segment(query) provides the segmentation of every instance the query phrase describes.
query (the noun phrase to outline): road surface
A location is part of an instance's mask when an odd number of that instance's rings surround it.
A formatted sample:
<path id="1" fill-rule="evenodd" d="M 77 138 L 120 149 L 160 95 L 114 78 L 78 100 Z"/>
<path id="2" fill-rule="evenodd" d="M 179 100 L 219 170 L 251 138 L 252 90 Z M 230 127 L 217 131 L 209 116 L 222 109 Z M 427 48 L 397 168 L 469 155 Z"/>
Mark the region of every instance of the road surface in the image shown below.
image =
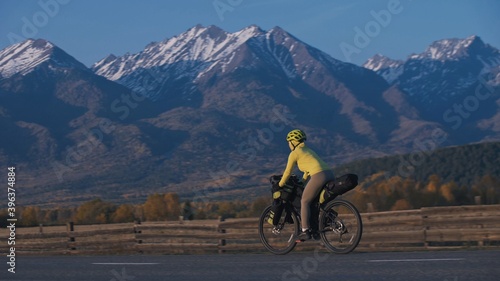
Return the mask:
<path id="1" fill-rule="evenodd" d="M 0 280 L 51 281 L 153 281 L 178 280 L 182 281 L 199 280 L 203 281 L 272 280 L 286 280 L 290 281 L 307 280 L 344 280 L 355 281 L 382 280 L 463 281 L 468 280 L 487 281 L 500 280 L 500 250 L 472 250 L 468 251 L 404 252 L 365 253 L 356 252 L 346 255 L 338 255 L 321 252 L 293 253 L 283 256 L 266 254 L 183 255 L 147 256 L 142 255 L 124 256 L 60 256 L 38 257 L 17 257 L 15 274 L 8 272 L 9 265 L 4 263 Z"/>

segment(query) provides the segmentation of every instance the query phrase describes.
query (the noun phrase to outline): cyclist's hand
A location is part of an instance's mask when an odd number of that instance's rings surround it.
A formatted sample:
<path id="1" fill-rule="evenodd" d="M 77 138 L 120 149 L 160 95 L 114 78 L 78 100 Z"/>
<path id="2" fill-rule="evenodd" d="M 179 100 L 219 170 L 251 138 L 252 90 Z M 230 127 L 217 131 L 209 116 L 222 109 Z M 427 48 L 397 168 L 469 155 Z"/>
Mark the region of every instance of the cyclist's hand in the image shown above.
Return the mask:
<path id="1" fill-rule="evenodd" d="M 309 176 L 309 172 L 304 172 L 302 180 L 305 181 L 306 181 Z"/>

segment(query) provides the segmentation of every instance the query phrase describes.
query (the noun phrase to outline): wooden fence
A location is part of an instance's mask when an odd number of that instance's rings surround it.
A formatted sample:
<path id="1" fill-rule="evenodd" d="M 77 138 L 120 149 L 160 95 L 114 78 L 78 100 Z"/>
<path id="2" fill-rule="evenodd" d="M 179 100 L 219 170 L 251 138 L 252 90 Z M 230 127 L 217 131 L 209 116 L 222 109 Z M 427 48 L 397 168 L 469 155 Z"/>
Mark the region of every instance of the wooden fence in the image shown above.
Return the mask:
<path id="1" fill-rule="evenodd" d="M 16 229 L 15 244 L 16 255 L 102 254 L 185 254 L 247 252 L 253 253 L 266 251 L 259 240 L 257 217 L 247 219 L 207 220 L 192 221 L 132 223 L 101 225 L 74 225 L 70 222 L 65 226 L 21 228 Z M 483 248 L 500 247 L 500 205 L 442 207 L 424 208 L 417 210 L 365 213 L 362 214 L 364 232 L 357 251 L 429 250 L 448 248 Z M 309 242 L 299 244 L 295 251 L 309 251 L 315 249 L 324 249 L 320 242 Z M 8 245 L 9 229 L 1 229 L 0 234 L 1 240 L 0 251 L 7 253 L 11 246 Z"/>

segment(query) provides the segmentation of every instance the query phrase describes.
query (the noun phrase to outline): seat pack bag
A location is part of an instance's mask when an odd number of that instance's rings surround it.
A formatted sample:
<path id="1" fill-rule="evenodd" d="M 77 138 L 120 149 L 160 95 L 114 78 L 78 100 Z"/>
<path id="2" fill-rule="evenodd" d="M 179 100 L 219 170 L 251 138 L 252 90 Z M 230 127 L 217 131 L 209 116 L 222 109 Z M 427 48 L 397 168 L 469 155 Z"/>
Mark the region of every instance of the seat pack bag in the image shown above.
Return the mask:
<path id="1" fill-rule="evenodd" d="M 346 174 L 336 178 L 335 184 L 333 190 L 333 195 L 337 196 L 345 193 L 351 190 L 357 186 L 358 184 L 358 176 L 354 174 Z"/>
<path id="2" fill-rule="evenodd" d="M 333 200 L 338 196 L 343 194 L 355 188 L 358 184 L 358 176 L 354 174 L 346 174 L 336 178 L 335 181 L 328 182 L 325 186 L 320 195 L 320 204 L 324 204 Z"/>

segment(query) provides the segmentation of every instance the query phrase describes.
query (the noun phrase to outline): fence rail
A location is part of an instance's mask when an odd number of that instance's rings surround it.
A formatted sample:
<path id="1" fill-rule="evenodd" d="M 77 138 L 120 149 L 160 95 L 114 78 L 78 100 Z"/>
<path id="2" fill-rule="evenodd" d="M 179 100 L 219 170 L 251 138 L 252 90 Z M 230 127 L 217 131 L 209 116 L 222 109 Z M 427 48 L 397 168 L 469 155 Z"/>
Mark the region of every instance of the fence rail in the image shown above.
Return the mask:
<path id="1" fill-rule="evenodd" d="M 133 253 L 156 254 L 181 254 L 243 252 L 265 252 L 258 235 L 258 218 L 241 219 L 165 222 L 155 222 L 100 225 L 74 225 L 70 223 L 66 226 L 20 228 L 16 230 L 16 253 L 20 255 L 100 254 L 128 254 Z M 472 206 L 423 208 L 418 210 L 364 213 L 362 217 L 364 230 L 358 251 L 381 251 L 459 248 L 481 248 L 500 247 L 500 205 L 476 205 Z M 319 242 L 298 244 L 297 251 L 323 248 Z M 0 245 L 0 250 L 5 253 L 11 247 L 7 243 L 7 239 L 1 239 L 6 242 Z M 2 229 L 0 233 L 1 237 L 8 237 L 8 230 Z"/>

